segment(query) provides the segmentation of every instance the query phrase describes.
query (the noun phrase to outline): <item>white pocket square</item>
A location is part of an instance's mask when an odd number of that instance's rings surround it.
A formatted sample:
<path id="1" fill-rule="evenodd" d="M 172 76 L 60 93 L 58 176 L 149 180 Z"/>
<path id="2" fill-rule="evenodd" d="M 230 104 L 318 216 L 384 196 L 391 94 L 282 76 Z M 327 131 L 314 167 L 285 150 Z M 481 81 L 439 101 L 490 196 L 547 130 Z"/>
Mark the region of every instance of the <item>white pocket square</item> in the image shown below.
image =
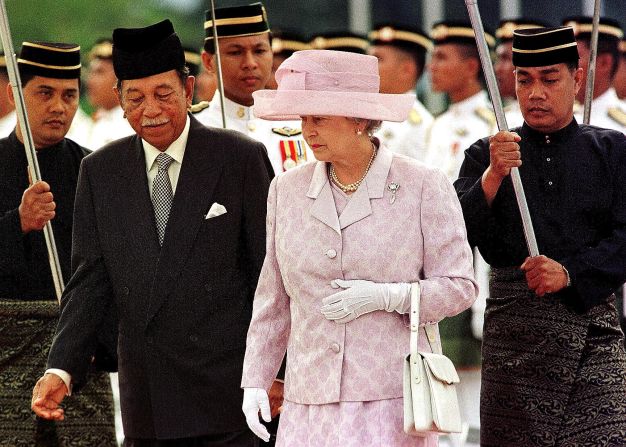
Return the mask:
<path id="1" fill-rule="evenodd" d="M 226 213 L 227 212 L 226 208 L 222 205 L 216 202 L 211 205 L 211 206 L 208 212 L 205 217 L 205 220 L 208 219 L 216 217 Z"/>

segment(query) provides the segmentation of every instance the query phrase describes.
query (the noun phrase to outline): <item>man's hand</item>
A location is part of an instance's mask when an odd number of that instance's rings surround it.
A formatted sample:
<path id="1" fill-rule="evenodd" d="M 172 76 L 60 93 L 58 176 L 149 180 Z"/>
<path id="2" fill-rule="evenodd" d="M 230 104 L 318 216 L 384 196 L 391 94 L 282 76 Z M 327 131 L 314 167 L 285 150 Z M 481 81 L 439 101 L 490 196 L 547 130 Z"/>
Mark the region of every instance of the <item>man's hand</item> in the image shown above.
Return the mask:
<path id="1" fill-rule="evenodd" d="M 21 202 L 18 209 L 19 213 L 22 232 L 25 234 L 34 231 L 42 230 L 48 221 L 54 218 L 56 205 L 48 183 L 43 181 L 39 181 L 34 184 L 24 191 Z"/>
<path id="2" fill-rule="evenodd" d="M 561 264 L 545 256 L 542 255 L 534 257 L 528 257 L 520 267 L 525 273 L 527 282 L 530 289 L 534 291 L 536 295 L 541 297 L 549 293 L 556 293 L 567 286 L 568 279 L 567 274 Z"/>
<path id="3" fill-rule="evenodd" d="M 279 415 L 282 410 L 283 401 L 284 397 L 284 383 L 280 381 L 275 380 L 272 385 L 269 392 L 269 396 L 271 411 L 271 415 L 272 419 Z"/>
<path id="4" fill-rule="evenodd" d="M 490 166 L 493 173 L 503 178 L 511 174 L 511 168 L 522 166 L 519 142 L 522 138 L 514 132 L 501 131 L 489 138 L 490 144 Z"/>
<path id="5" fill-rule="evenodd" d="M 483 174 L 481 182 L 485 197 L 489 205 L 491 205 L 504 178 L 509 176 L 512 168 L 522 166 L 520 148 L 518 142 L 522 140 L 519 135 L 513 132 L 501 131 L 489 138 L 490 144 L 490 164 Z"/>
<path id="6" fill-rule="evenodd" d="M 31 408 L 40 418 L 59 421 L 64 420 L 64 410 L 58 406 L 68 393 L 68 389 L 62 379 L 54 373 L 48 373 L 39 379 L 34 388 L 31 403 Z"/>

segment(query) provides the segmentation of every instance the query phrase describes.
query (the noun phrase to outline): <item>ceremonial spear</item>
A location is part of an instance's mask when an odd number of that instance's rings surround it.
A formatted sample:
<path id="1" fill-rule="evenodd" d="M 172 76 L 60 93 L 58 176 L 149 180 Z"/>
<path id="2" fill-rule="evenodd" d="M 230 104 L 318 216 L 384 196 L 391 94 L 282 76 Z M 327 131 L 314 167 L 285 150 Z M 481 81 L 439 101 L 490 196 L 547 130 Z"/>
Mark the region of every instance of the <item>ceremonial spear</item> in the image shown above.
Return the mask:
<path id="1" fill-rule="evenodd" d="M 597 50 L 599 30 L 600 0 L 595 0 L 590 47 L 589 58 L 587 70 L 585 97 L 584 105 L 583 124 L 590 124 L 590 116 L 593 97 L 595 76 L 596 66 Z"/>
<path id="2" fill-rule="evenodd" d="M 483 70 L 492 102 L 497 122 L 498 127 L 500 131 L 509 131 L 505 116 L 500 95 L 491 61 L 478 6 L 476 0 L 465 0 L 475 36 Z M 531 257 L 538 256 L 539 252 L 535 235 L 523 187 L 518 168 L 514 167 L 511 170 L 511 177 L 517 202 L 521 215 L 524 233 L 529 253 Z"/>
<path id="3" fill-rule="evenodd" d="M 7 13 L 5 4 L 5 0 L 0 0 L 0 35 L 4 50 L 9 79 L 15 101 L 15 108 L 17 117 L 22 133 L 23 142 L 28 163 L 28 171 L 32 182 L 42 181 L 33 139 L 28 120 L 27 115 L 19 72 L 12 42 Z M 47 248 L 49 261 L 50 266 L 57 298 L 60 301 L 64 286 L 63 278 L 52 228 L 49 220 L 45 225 L 43 230 Z"/>
<path id="4" fill-rule="evenodd" d="M 223 128 L 226 129 L 226 118 L 225 114 L 224 93 L 223 80 L 221 64 L 221 60 L 219 48 L 216 19 L 215 14 L 215 7 L 214 0 L 211 0 L 211 9 L 212 27 L 212 31 L 214 43 L 214 50 L 216 61 L 217 69 L 218 91 L 220 96 L 222 120 Z"/>

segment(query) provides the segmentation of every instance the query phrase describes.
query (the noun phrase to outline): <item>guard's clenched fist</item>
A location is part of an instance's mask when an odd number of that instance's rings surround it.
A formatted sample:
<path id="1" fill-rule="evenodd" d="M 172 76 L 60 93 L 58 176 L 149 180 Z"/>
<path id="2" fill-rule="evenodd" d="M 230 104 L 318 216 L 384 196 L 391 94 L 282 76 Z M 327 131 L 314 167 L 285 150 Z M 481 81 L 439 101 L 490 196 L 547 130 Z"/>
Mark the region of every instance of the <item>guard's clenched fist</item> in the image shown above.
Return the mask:
<path id="1" fill-rule="evenodd" d="M 48 221 L 54 218 L 56 205 L 49 184 L 43 181 L 38 181 L 24 191 L 21 202 L 18 209 L 20 218 L 22 232 L 26 234 L 32 231 L 42 230 Z"/>

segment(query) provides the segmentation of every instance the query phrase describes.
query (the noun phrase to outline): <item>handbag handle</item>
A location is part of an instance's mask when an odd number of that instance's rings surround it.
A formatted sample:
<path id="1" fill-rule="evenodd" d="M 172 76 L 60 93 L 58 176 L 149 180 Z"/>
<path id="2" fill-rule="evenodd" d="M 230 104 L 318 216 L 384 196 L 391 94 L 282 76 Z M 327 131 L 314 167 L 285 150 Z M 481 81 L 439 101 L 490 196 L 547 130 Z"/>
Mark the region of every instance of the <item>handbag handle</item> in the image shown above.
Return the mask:
<path id="1" fill-rule="evenodd" d="M 411 291 L 410 330 L 410 354 L 417 356 L 419 347 L 418 341 L 419 337 L 419 315 L 421 292 L 421 288 L 418 282 L 411 284 Z M 441 344 L 437 342 L 437 337 L 436 324 L 428 324 L 423 326 L 432 352 L 438 354 L 442 354 Z"/>

